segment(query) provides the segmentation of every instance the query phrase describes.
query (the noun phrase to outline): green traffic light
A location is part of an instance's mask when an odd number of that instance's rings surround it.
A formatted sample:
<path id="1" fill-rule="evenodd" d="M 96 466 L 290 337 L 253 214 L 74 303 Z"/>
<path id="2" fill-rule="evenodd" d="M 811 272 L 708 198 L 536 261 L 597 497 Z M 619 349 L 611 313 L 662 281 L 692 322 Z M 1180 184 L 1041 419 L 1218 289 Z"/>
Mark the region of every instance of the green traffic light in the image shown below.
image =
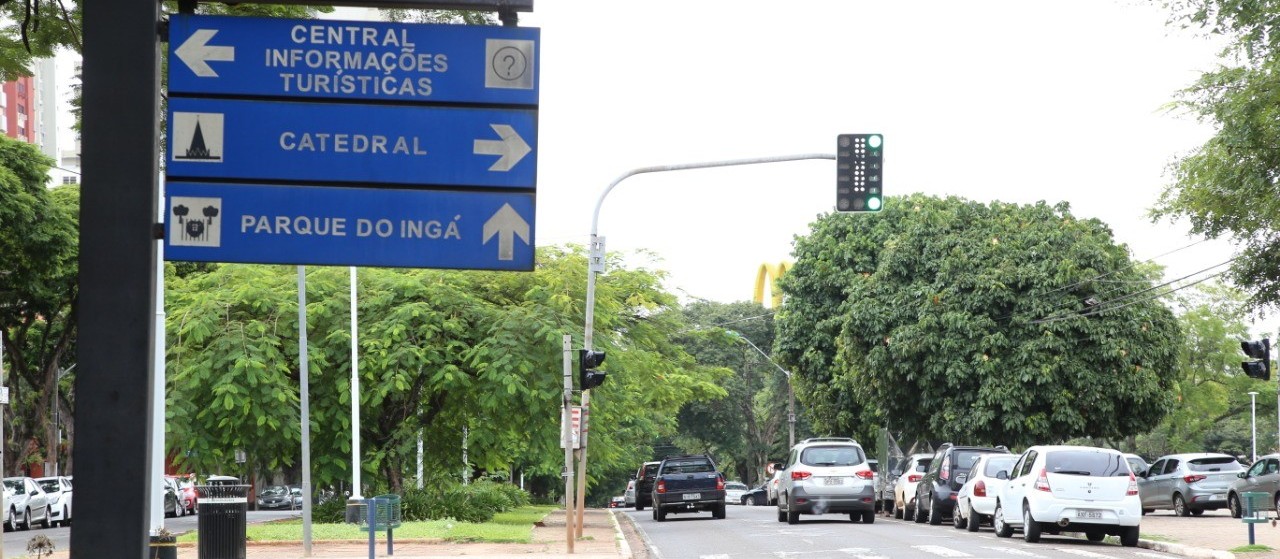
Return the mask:
<path id="1" fill-rule="evenodd" d="M 880 198 L 869 198 L 867 201 L 868 210 L 877 211 L 881 208 L 881 203 L 882 203 Z"/>

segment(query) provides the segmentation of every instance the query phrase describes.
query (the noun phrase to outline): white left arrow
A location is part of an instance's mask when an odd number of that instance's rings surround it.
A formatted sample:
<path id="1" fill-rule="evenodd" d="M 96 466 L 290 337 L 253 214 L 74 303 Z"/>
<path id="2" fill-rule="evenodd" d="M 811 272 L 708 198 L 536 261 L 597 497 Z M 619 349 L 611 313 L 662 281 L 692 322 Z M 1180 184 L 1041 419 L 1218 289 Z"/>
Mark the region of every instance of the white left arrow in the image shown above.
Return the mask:
<path id="1" fill-rule="evenodd" d="M 498 235 L 498 260 L 509 261 L 514 259 L 514 236 L 519 236 L 525 243 L 529 245 L 529 224 L 508 204 L 504 204 L 491 218 L 484 223 L 482 235 L 482 244 L 487 244 L 493 236 Z"/>
<path id="2" fill-rule="evenodd" d="M 218 77 L 218 74 L 206 63 L 210 61 L 234 61 L 234 46 L 212 46 L 207 44 L 212 37 L 217 34 L 218 30 L 204 29 L 198 29 L 174 52 L 198 77 Z"/>
<path id="3" fill-rule="evenodd" d="M 483 155 L 497 155 L 502 156 L 490 166 L 488 170 L 493 171 L 508 171 L 518 163 L 530 152 L 531 148 L 510 125 L 500 124 L 490 124 L 491 128 L 499 134 L 500 140 L 474 140 L 473 147 L 473 153 Z"/>

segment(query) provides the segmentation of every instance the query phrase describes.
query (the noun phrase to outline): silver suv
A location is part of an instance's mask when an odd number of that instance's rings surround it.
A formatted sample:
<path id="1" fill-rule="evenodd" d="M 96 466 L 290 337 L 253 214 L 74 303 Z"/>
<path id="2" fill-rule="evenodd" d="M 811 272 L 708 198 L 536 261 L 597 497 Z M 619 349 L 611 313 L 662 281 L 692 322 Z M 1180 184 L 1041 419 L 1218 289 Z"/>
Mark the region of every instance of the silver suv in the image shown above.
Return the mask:
<path id="1" fill-rule="evenodd" d="M 778 521 L 796 525 L 801 514 L 848 513 L 853 522 L 873 523 L 875 518 L 875 475 L 861 446 L 852 438 L 809 438 L 792 447 L 781 475 L 777 501 Z"/>

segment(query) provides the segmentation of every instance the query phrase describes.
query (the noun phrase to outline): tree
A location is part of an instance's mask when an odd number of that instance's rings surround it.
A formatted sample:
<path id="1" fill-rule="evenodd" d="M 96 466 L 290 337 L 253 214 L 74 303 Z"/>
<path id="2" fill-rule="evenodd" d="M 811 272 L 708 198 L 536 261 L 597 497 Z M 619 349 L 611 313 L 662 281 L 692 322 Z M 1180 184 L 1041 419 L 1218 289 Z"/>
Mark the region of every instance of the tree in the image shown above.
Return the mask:
<path id="1" fill-rule="evenodd" d="M 1171 165 L 1172 180 L 1151 213 L 1155 219 L 1188 219 L 1194 232 L 1212 238 L 1227 237 L 1240 245 L 1242 251 L 1231 267 L 1232 282 L 1250 292 L 1253 307 L 1280 303 L 1280 205 L 1277 201 L 1275 179 L 1280 168 L 1280 123 L 1273 117 L 1280 90 L 1280 56 L 1274 18 L 1280 7 L 1275 0 L 1241 2 L 1237 0 L 1181 0 L 1165 3 L 1172 11 L 1171 24 L 1225 37 L 1231 42 L 1222 54 L 1231 63 L 1206 73 L 1180 94 L 1174 105 L 1215 126 L 1216 135 Z"/>
<path id="2" fill-rule="evenodd" d="M 0 254 L 5 256 L 0 265 L 0 332 L 10 389 L 10 406 L 6 406 L 4 472 L 13 473 L 30 460 L 43 461 L 57 442 L 51 411 L 56 404 L 70 426 L 73 411 L 71 398 L 59 385 L 59 373 L 73 364 L 77 297 L 78 187 L 66 186 L 50 191 L 46 189 L 47 171 L 51 163 L 35 146 L 0 136 Z"/>
<path id="3" fill-rule="evenodd" d="M 463 426 L 468 427 L 470 467 L 482 472 L 507 473 L 511 468 L 558 479 L 563 455 L 558 447 L 562 333 L 581 331 L 586 258 L 580 250 L 541 249 L 536 272 L 526 274 L 429 270 L 361 269 L 359 279 L 361 454 L 364 471 L 378 486 L 398 490 L 412 471 L 418 431 L 422 429 L 427 464 L 431 471 L 462 472 L 460 445 Z M 245 448 L 259 472 L 294 468 L 299 454 L 296 277 L 292 267 L 223 265 L 211 271 L 169 280 L 169 387 L 171 451 L 189 468 L 203 473 L 229 469 L 232 451 Z M 654 433 L 674 433 L 674 414 L 687 400 L 717 393 L 712 370 L 701 369 L 670 337 L 684 327 L 674 296 L 662 290 L 660 274 L 623 267 L 615 255 L 610 272 L 597 283 L 597 346 L 609 352 L 609 382 L 594 393 L 591 420 L 592 475 L 597 480 L 634 469 Z M 350 475 L 350 316 L 346 269 L 308 269 L 308 315 L 313 471 L 318 486 L 336 484 Z"/>
<path id="4" fill-rule="evenodd" d="M 917 195 L 893 200 L 877 215 L 832 214 L 820 217 L 809 235 L 796 241 L 796 264 L 780 283 L 788 297 L 779 316 L 778 354 L 795 371 L 797 390 L 819 430 L 871 439 L 874 428 L 886 425 L 911 437 L 1020 445 L 1061 440 L 1076 436 L 1116 436 L 1144 430 L 1168 412 L 1180 334 L 1172 311 L 1134 286 L 1151 285 L 1152 275 L 1133 265 L 1124 247 L 1115 245 L 1110 230 L 1097 220 L 1076 219 L 1066 206 L 990 204 Z"/>

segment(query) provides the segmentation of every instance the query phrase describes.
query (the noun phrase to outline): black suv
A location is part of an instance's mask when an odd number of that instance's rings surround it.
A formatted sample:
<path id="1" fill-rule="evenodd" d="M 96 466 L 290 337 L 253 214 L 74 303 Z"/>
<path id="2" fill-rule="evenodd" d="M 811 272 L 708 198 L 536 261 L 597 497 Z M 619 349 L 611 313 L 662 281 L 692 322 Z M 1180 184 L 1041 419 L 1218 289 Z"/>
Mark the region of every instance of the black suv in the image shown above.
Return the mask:
<path id="1" fill-rule="evenodd" d="M 636 480 L 635 495 L 635 510 L 642 511 L 647 507 L 652 505 L 652 492 L 655 480 L 656 473 L 661 462 L 659 461 L 653 461 L 643 463 L 632 478 Z"/>
<path id="2" fill-rule="evenodd" d="M 914 521 L 921 524 L 927 520 L 931 525 L 940 525 L 945 517 L 949 517 L 953 514 L 958 492 L 964 484 L 973 465 L 980 455 L 992 453 L 1009 454 L 1008 449 L 1003 446 L 990 447 L 960 446 L 945 442 L 936 452 L 930 464 L 929 469 L 917 485 L 915 517 Z"/>

